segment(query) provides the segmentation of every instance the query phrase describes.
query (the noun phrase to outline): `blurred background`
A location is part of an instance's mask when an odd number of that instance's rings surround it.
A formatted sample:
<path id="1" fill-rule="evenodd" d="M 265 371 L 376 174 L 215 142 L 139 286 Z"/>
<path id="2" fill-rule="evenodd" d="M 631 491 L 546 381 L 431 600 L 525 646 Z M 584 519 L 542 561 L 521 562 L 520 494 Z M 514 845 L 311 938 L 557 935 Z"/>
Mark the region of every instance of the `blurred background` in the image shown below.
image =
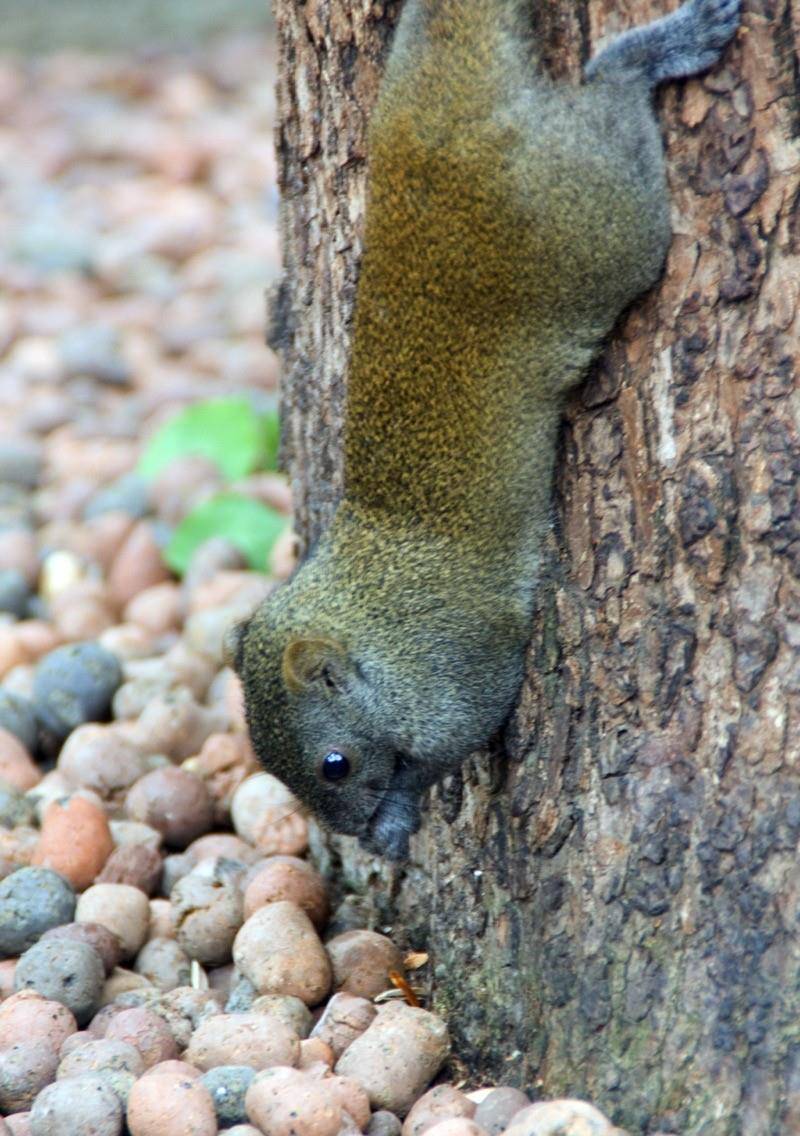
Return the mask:
<path id="1" fill-rule="evenodd" d="M 76 575 L 102 576 L 103 557 L 91 542 L 101 516 L 122 514 L 131 524 L 142 519 L 162 552 L 196 504 L 231 489 L 287 515 L 289 501 L 275 475 L 238 484 L 245 475 L 273 471 L 277 361 L 264 343 L 265 293 L 279 271 L 274 147 L 274 58 L 267 0 L 3 0 L 0 36 L 0 532 L 21 528 L 34 533 L 40 568 L 54 550 L 79 558 L 64 579 L 46 580 L 26 601 L 0 596 L 0 611 L 32 616 Z M 188 405 L 227 398 L 210 416 L 193 421 L 165 440 L 157 434 Z M 256 551 L 241 547 L 251 566 L 262 570 L 275 523 Z M 89 637 L 101 630 L 92 619 L 69 630 L 68 639 Z M 217 519 L 197 538 L 243 525 Z M 170 458 L 206 453 L 203 461 L 170 467 Z M 225 456 L 249 447 L 247 459 L 228 469 Z M 166 468 L 171 498 L 156 475 Z"/>

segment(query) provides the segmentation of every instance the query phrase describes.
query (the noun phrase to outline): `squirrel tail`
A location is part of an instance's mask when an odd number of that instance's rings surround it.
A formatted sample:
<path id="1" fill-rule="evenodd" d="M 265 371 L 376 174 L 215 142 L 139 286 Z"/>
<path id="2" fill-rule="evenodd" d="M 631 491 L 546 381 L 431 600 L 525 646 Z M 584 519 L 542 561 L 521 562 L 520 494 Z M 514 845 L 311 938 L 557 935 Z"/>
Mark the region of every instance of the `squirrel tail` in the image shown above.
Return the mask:
<path id="1" fill-rule="evenodd" d="M 590 62 L 585 71 L 587 80 L 626 80 L 643 81 L 652 88 L 664 81 L 693 75 L 715 64 L 739 26 L 741 0 L 688 0 L 676 12 L 642 27 L 632 29 L 622 35 Z"/>

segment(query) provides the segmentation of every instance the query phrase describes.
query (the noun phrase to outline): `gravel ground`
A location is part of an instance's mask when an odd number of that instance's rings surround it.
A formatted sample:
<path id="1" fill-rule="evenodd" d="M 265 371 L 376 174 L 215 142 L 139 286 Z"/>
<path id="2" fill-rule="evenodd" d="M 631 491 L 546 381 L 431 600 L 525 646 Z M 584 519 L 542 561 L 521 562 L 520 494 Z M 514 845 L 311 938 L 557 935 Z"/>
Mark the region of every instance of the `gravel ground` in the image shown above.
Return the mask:
<path id="1" fill-rule="evenodd" d="M 199 547 L 183 580 L 174 578 L 161 559 L 165 538 L 191 507 L 220 488 L 220 473 L 207 458 L 182 457 L 149 483 L 135 473 L 143 442 L 181 406 L 212 394 L 244 392 L 259 406 L 274 400 L 277 362 L 263 345 L 263 290 L 277 272 L 270 44 L 252 34 L 177 53 L 119 56 L 72 53 L 0 64 L 0 840 L 0 1118 L 0 1136 L 121 1136 L 259 1136 L 500 1136 L 608 1136 L 617 1131 L 589 1104 L 572 1101 L 533 1103 L 515 1088 L 428 1087 L 451 1053 L 447 1024 L 398 990 L 428 964 L 422 943 L 410 958 L 382 934 L 353 924 L 352 906 L 331 912 L 327 885 L 312 863 L 313 826 L 281 783 L 258 769 L 246 735 L 238 680 L 224 663 L 224 631 L 291 571 L 291 540 L 282 540 L 262 572 L 248 568 L 234 546 L 218 538 Z M 239 490 L 290 516 L 287 486 L 276 474 L 245 477 Z"/>

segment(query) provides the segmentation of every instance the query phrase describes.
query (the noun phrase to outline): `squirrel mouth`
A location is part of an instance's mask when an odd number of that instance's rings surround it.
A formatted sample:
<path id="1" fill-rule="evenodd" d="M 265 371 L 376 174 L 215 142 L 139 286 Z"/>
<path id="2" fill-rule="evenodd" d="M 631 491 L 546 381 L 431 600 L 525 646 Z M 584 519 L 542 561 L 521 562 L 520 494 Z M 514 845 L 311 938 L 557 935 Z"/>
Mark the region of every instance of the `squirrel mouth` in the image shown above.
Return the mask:
<path id="1" fill-rule="evenodd" d="M 408 858 L 410 836 L 419 829 L 421 820 L 418 801 L 419 791 L 417 786 L 409 787 L 409 767 L 402 758 L 398 758 L 392 778 L 366 823 L 364 832 L 360 837 L 360 842 L 367 850 L 391 860 L 400 861 Z"/>

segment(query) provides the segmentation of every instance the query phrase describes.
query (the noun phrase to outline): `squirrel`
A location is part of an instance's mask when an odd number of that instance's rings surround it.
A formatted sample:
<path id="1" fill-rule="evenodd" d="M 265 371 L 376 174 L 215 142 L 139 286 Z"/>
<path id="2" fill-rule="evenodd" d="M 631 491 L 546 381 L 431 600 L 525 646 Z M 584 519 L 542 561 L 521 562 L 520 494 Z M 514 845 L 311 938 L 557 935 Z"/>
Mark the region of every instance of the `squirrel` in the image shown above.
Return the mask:
<path id="1" fill-rule="evenodd" d="M 582 85 L 555 84 L 535 68 L 526 0 L 405 0 L 370 128 L 366 225 L 345 406 L 343 496 L 331 524 L 309 559 L 232 635 L 232 660 L 243 682 L 248 726 L 258 758 L 334 831 L 356 835 L 367 849 L 396 861 L 408 856 L 409 837 L 420 825 L 420 796 L 502 728 L 518 697 L 536 596 L 539 552 L 549 518 L 557 435 L 566 395 L 583 377 L 624 308 L 659 279 L 670 239 L 665 168 L 651 93 L 660 82 L 693 74 L 714 64 L 740 24 L 740 0 L 690 0 L 671 15 L 622 35 L 587 65 Z"/>

